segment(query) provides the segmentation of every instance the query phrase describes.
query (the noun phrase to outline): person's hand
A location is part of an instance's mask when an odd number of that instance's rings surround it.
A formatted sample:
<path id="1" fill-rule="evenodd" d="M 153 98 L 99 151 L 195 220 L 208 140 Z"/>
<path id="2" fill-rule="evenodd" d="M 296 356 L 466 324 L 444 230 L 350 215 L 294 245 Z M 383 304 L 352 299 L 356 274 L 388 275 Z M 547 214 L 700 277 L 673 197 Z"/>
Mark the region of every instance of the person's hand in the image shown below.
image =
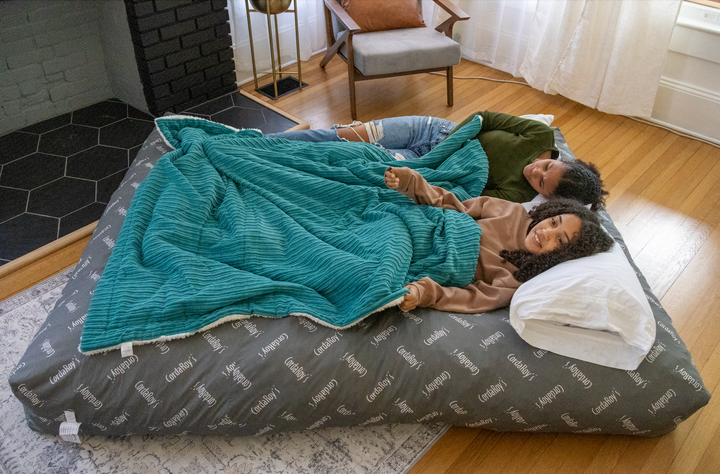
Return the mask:
<path id="1" fill-rule="evenodd" d="M 403 311 L 408 311 L 412 310 L 416 308 L 418 304 L 418 290 L 414 286 L 410 285 L 406 285 L 405 288 L 411 292 L 404 296 L 404 298 L 399 307 Z"/>
<path id="2" fill-rule="evenodd" d="M 394 174 L 389 167 L 385 172 L 384 177 L 385 185 L 390 189 L 398 189 L 400 182 L 399 178 Z"/>

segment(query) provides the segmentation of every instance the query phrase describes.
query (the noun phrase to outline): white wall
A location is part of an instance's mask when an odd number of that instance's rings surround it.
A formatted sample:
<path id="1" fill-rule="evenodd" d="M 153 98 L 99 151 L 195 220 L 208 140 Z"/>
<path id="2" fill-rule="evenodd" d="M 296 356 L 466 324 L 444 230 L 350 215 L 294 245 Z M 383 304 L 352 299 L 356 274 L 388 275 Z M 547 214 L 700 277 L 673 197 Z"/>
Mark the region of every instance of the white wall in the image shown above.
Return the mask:
<path id="1" fill-rule="evenodd" d="M 80 0 L 39 0 L 31 2 L 22 0 L 0 0 L 0 135 L 107 99 L 113 96 L 105 66 L 104 55 L 100 42 L 100 33 L 97 18 L 97 3 Z"/>
<path id="2" fill-rule="evenodd" d="M 720 10 L 684 1 L 673 34 L 669 50 L 652 114 L 653 120 L 713 141 L 720 144 Z"/>
<path id="3" fill-rule="evenodd" d="M 98 4 L 98 21 L 100 28 L 101 41 L 104 52 L 106 67 L 114 97 L 140 110 L 147 112 L 148 110 L 138 69 L 123 0 L 104 0 Z"/>

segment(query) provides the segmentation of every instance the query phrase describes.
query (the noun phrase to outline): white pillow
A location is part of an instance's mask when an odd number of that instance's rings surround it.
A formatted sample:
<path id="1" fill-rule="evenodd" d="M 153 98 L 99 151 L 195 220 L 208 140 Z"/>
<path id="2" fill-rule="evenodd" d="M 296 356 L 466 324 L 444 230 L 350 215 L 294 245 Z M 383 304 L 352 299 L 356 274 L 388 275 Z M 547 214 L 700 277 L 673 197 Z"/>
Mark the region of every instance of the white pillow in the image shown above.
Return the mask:
<path id="1" fill-rule="evenodd" d="M 533 346 L 566 356 L 610 367 L 627 370 L 636 369 L 654 343 L 656 327 L 655 320 L 646 296 L 633 269 L 626 258 L 620 246 L 616 244 L 611 251 L 562 263 L 544 272 L 521 285 L 514 295 L 510 305 L 510 323 L 521 337 Z"/>
<path id="2" fill-rule="evenodd" d="M 524 118 L 528 119 L 535 120 L 542 122 L 549 126 L 550 126 L 554 119 L 554 115 L 542 114 L 528 114 L 520 116 L 520 118 Z"/>
<path id="3" fill-rule="evenodd" d="M 527 212 L 530 212 L 533 208 L 546 201 L 547 200 L 543 195 L 539 194 L 532 200 L 527 202 L 523 202 L 522 204 Z"/>

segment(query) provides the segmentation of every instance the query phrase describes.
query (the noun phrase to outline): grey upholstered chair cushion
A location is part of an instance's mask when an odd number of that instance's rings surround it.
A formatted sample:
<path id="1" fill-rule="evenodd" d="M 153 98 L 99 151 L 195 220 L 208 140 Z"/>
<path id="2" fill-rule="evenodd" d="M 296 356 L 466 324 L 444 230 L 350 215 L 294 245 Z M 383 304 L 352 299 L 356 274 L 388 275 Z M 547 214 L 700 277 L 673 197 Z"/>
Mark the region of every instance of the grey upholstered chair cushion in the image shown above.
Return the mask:
<path id="1" fill-rule="evenodd" d="M 364 76 L 396 73 L 400 72 L 452 66 L 459 64 L 461 56 L 461 50 L 460 45 L 445 35 L 429 27 L 372 32 L 353 35 L 353 42 L 355 66 Z M 342 49 L 343 54 L 347 55 L 347 48 L 345 44 Z"/>

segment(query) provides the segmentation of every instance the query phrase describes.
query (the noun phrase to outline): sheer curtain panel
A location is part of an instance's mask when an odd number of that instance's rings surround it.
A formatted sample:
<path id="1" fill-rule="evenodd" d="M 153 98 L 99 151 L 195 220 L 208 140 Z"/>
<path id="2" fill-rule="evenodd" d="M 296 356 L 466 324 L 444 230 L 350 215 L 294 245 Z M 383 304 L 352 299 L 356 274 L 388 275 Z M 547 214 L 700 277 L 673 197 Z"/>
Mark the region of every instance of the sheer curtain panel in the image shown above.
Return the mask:
<path id="1" fill-rule="evenodd" d="M 519 68 L 523 61 L 532 24 L 537 0 L 452 0 L 457 6 L 470 15 L 470 19 L 457 24 L 453 31 L 453 39 L 461 44 L 463 57 L 475 62 L 518 76 Z M 435 25 L 447 15 L 439 9 L 436 8 Z"/>
<path id="2" fill-rule="evenodd" d="M 681 0 L 539 0 L 524 60 L 520 69 L 522 76 L 535 88 L 551 94 L 560 94 L 585 105 L 607 113 L 650 117 L 675 21 L 681 4 Z"/>

